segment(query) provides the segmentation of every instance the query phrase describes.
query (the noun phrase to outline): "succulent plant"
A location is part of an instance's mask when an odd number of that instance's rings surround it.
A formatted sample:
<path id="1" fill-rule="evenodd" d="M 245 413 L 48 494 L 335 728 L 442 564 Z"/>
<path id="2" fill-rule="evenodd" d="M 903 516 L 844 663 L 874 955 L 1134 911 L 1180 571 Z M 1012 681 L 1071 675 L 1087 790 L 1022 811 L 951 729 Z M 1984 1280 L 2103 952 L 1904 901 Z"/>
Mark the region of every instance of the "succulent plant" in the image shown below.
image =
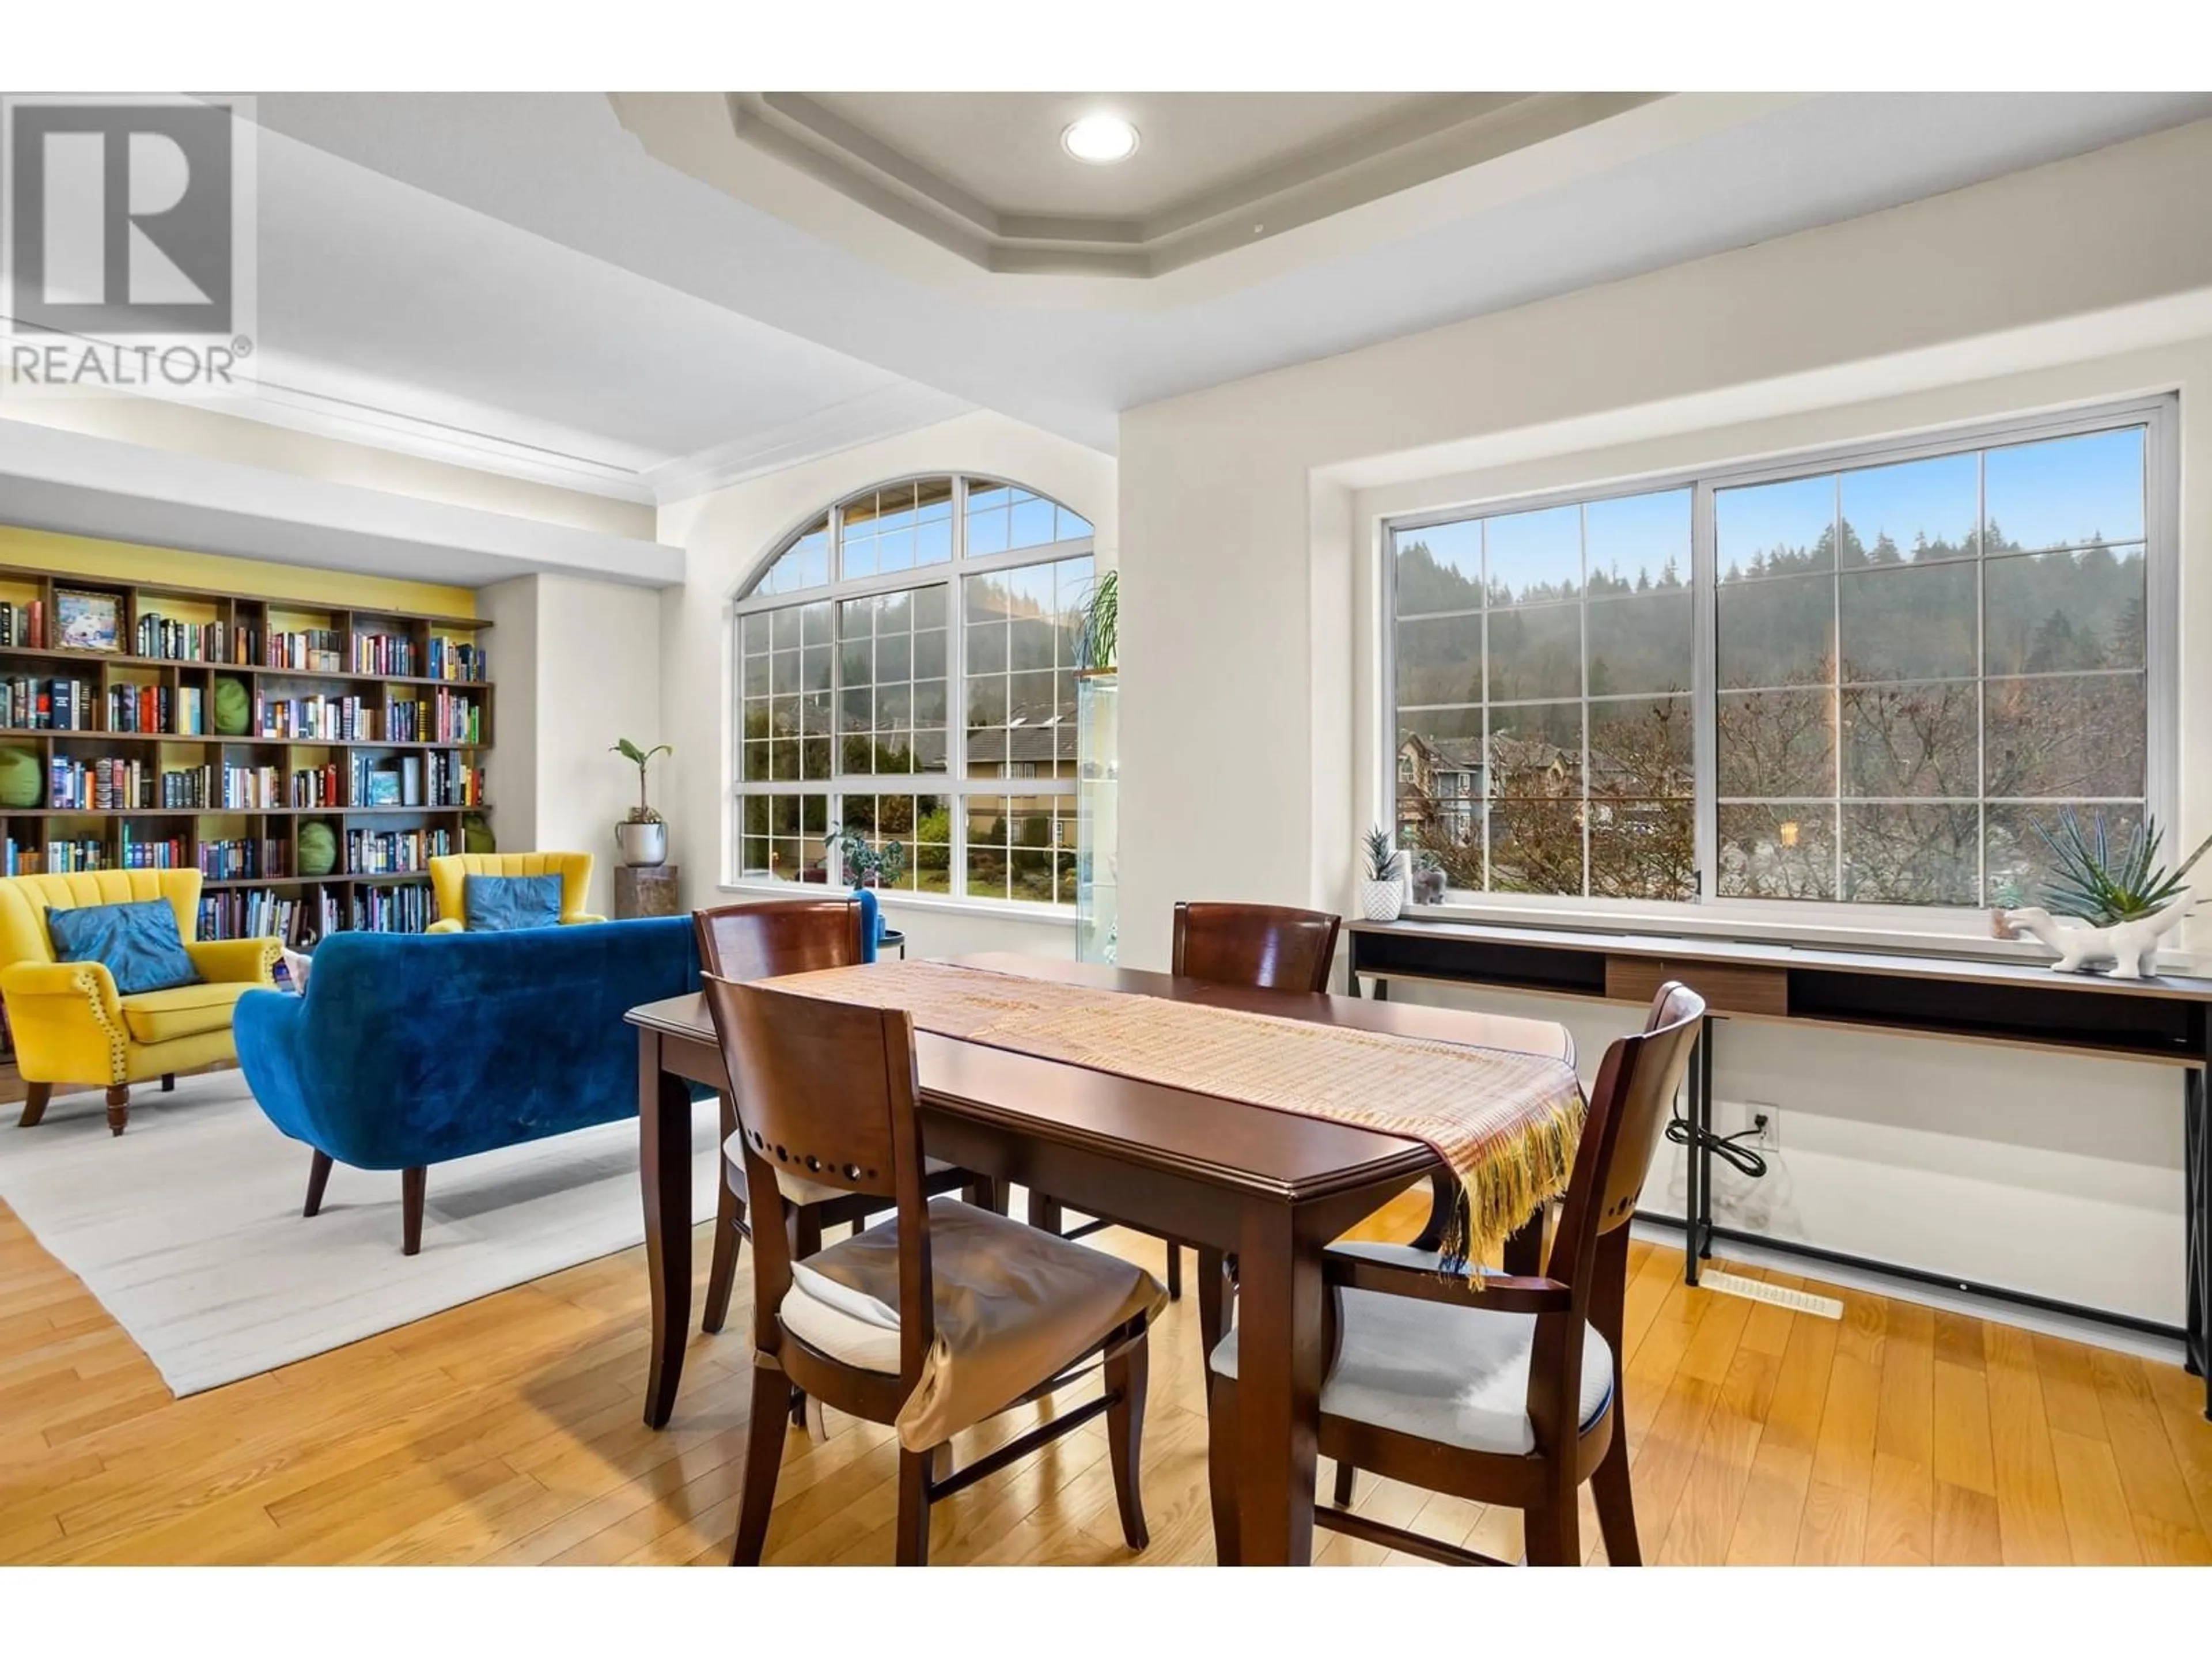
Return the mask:
<path id="1" fill-rule="evenodd" d="M 2054 828 L 2033 819 L 2035 830 L 2053 855 L 2054 869 L 2045 885 L 2045 903 L 2051 913 L 2079 918 L 2095 927 L 2109 927 L 2148 917 L 2165 909 L 2189 893 L 2188 873 L 2212 845 L 2212 836 L 2199 845 L 2178 868 L 2170 870 L 2158 860 L 2164 833 L 2148 816 L 2128 830 L 2124 842 L 2115 845 L 2099 811 L 2086 830 L 2071 807 L 2059 810 Z"/>
<path id="2" fill-rule="evenodd" d="M 1372 827 L 1363 837 L 1363 848 L 1368 879 L 1379 882 L 1387 882 L 1396 879 L 1400 855 L 1395 847 L 1391 835 L 1383 826 L 1378 824 Z"/>

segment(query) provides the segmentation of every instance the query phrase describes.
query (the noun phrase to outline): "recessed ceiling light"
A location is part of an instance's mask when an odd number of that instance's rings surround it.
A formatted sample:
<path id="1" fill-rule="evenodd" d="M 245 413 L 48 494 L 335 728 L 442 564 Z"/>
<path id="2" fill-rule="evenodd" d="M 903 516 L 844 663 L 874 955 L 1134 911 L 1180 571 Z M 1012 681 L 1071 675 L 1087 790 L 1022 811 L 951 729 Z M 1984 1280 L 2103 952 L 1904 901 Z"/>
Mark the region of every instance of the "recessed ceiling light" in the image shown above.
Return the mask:
<path id="1" fill-rule="evenodd" d="M 1061 134 L 1062 147 L 1073 158 L 1087 163 L 1103 165 L 1124 161 L 1138 149 L 1139 133 L 1130 123 L 1117 117 L 1102 114 L 1085 117 L 1070 125 Z"/>

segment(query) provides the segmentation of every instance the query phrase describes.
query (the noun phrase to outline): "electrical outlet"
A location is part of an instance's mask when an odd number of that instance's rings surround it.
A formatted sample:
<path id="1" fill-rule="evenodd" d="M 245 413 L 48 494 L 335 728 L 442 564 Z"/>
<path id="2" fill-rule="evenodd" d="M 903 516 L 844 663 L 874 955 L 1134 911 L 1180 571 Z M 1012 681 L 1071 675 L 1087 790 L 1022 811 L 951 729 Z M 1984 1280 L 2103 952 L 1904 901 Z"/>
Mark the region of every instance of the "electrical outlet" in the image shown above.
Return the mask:
<path id="1" fill-rule="evenodd" d="M 1750 1143 L 1761 1152 L 1775 1152 L 1779 1150 L 1779 1109 L 1771 1104 L 1753 1103 L 1746 1105 L 1746 1127 L 1754 1131 Z"/>

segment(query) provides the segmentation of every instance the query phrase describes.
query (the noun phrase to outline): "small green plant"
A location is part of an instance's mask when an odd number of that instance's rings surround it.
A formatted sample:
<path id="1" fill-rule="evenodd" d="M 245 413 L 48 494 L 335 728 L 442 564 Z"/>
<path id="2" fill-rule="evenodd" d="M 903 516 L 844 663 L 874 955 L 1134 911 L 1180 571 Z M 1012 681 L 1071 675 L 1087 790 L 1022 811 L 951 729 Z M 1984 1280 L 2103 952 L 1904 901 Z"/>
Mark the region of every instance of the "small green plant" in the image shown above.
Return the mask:
<path id="1" fill-rule="evenodd" d="M 610 752 L 618 753 L 638 768 L 640 795 L 638 805 L 629 811 L 625 821 L 631 823 L 659 823 L 663 816 L 650 805 L 647 793 L 647 770 L 650 761 L 659 755 L 673 753 L 672 744 L 659 744 L 650 750 L 643 750 L 625 737 L 610 747 Z"/>
<path id="2" fill-rule="evenodd" d="M 1118 571 L 1109 571 L 1099 580 L 1082 613 L 1075 644 L 1076 665 L 1079 670 L 1107 671 L 1116 666 L 1118 611 Z"/>
<path id="3" fill-rule="evenodd" d="M 1372 827 L 1363 838 L 1363 848 L 1368 879 L 1378 882 L 1388 882 L 1396 879 L 1400 855 L 1388 830 L 1378 824 Z"/>
<path id="4" fill-rule="evenodd" d="M 2094 813 L 2087 830 L 2070 807 L 2058 811 L 2055 830 L 2036 818 L 2033 828 L 2054 856 L 2054 870 L 2045 886 L 2045 903 L 2051 913 L 2079 918 L 2095 927 L 2110 927 L 2142 919 L 2163 910 L 2188 893 L 2188 874 L 2212 844 L 2212 836 L 2199 845 L 2177 869 L 2170 870 L 2158 860 L 2164 833 L 2148 817 L 2129 830 L 2124 842 L 2115 847 L 2100 812 Z"/>
<path id="5" fill-rule="evenodd" d="M 878 846 L 871 842 L 863 830 L 848 825 L 824 836 L 825 850 L 837 850 L 845 876 L 855 888 L 866 885 L 895 886 L 903 872 L 908 852 L 902 842 L 889 841 Z"/>

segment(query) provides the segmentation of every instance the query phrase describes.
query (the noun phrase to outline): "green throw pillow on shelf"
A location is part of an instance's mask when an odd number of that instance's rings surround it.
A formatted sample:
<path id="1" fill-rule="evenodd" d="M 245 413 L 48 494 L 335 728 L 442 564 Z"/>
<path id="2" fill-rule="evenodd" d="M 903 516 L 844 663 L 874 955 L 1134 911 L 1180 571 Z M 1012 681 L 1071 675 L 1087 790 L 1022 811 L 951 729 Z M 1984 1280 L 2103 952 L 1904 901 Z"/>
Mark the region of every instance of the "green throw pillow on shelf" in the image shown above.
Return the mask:
<path id="1" fill-rule="evenodd" d="M 23 748 L 0 749 L 0 806 L 15 809 L 33 809 L 40 805 L 45 770 L 38 753 Z"/>
<path id="2" fill-rule="evenodd" d="M 468 814 L 463 818 L 464 851 L 471 854 L 488 854 L 496 852 L 495 838 L 486 820 L 479 814 Z"/>
<path id="3" fill-rule="evenodd" d="M 215 732 L 220 736 L 242 736 L 247 732 L 250 714 L 250 700 L 245 683 L 234 678 L 218 678 L 215 683 L 214 712 Z"/>
<path id="4" fill-rule="evenodd" d="M 336 833 L 329 823 L 319 821 L 310 821 L 301 825 L 299 834 L 299 873 L 305 878 L 319 878 L 328 875 L 334 867 L 337 857 Z"/>

